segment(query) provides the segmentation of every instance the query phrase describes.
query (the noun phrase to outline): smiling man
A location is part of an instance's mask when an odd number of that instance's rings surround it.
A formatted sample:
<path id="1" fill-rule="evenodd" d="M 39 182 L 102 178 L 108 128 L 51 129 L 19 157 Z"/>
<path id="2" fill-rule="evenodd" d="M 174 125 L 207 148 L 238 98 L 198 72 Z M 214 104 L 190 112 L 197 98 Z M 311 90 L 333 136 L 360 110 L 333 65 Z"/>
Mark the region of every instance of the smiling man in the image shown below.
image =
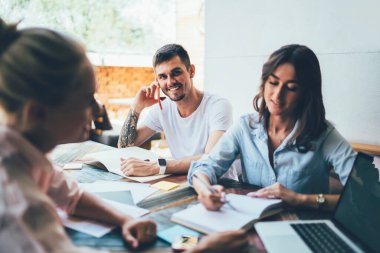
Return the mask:
<path id="1" fill-rule="evenodd" d="M 118 143 L 118 147 L 138 146 L 142 144 L 157 132 L 164 132 L 171 152 L 174 159 L 170 160 L 160 159 L 156 161 L 144 161 L 132 158 L 121 162 L 121 168 L 124 174 L 128 175 L 143 176 L 158 174 L 179 173 L 187 173 L 191 162 L 198 159 L 204 154 L 209 152 L 232 123 L 232 108 L 230 103 L 224 98 L 196 89 L 193 83 L 193 78 L 195 74 L 195 66 L 191 64 L 188 53 L 180 44 L 169 44 L 158 49 L 153 58 L 153 65 L 156 79 L 150 86 L 141 88 L 137 94 L 121 132 Z M 152 107 L 143 123 L 137 126 L 137 124 L 141 111 L 148 107 Z M 157 95 L 161 91 L 166 95 L 166 99 L 160 100 Z"/>

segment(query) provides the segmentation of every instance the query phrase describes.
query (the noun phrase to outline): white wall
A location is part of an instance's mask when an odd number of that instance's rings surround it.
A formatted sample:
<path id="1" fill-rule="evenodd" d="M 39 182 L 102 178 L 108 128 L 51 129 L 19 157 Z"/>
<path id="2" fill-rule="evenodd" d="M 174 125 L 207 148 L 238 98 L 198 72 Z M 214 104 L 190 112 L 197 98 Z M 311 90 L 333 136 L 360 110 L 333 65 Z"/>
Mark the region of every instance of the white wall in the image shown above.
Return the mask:
<path id="1" fill-rule="evenodd" d="M 380 145 L 380 14 L 380 2 L 375 0 L 320 0 L 316 1 L 304 0 L 288 0 L 284 1 L 272 0 L 206 0 L 205 17 L 205 90 L 217 93 L 230 99 L 234 107 L 234 116 L 236 120 L 243 113 L 253 111 L 252 100 L 258 89 L 261 67 L 271 52 L 284 45 L 296 43 L 307 45 L 316 53 L 320 61 L 322 72 L 324 100 L 328 118 L 349 141 Z"/>
<path id="2" fill-rule="evenodd" d="M 182 45 L 188 52 L 190 57 L 191 63 L 195 65 L 195 75 L 193 79 L 194 84 L 198 89 L 203 89 L 204 79 L 204 14 L 204 4 L 203 0 L 176 0 L 176 13 L 177 17 L 176 24 L 176 42 Z"/>

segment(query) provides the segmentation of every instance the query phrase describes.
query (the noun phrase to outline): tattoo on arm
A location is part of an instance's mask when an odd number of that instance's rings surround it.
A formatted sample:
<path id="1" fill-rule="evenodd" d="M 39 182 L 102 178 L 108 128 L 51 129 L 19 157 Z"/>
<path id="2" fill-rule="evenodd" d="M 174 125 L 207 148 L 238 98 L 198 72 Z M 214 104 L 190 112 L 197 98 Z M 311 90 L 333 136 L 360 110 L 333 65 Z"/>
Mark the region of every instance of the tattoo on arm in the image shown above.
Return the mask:
<path id="1" fill-rule="evenodd" d="M 136 112 L 132 109 L 130 109 L 128 116 L 126 120 L 123 125 L 119 138 L 118 143 L 118 147 L 123 148 L 129 146 L 133 146 L 137 137 L 137 124 L 139 116 L 139 113 Z"/>

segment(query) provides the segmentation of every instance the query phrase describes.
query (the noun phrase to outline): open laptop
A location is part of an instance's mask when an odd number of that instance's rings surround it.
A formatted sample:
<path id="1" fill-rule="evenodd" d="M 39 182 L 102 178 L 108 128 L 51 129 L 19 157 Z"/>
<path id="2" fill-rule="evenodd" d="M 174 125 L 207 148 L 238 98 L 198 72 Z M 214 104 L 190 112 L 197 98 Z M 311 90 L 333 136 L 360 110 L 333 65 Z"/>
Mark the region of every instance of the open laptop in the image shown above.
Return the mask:
<path id="1" fill-rule="evenodd" d="M 262 222 L 255 224 L 255 228 L 266 248 L 269 253 L 286 252 L 380 252 L 380 180 L 379 176 L 380 170 L 380 158 L 359 153 L 356 159 L 349 177 L 334 212 L 332 220 L 310 220 L 288 221 Z"/>

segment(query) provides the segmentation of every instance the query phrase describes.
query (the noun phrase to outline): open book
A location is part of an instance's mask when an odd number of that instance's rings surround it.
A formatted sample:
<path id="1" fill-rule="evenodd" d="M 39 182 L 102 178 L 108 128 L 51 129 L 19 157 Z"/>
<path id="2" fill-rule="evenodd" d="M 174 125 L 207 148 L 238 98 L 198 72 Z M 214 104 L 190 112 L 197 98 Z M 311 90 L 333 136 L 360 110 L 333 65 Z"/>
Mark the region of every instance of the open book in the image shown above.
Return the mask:
<path id="1" fill-rule="evenodd" d="M 128 148 L 117 149 L 113 149 L 105 151 L 97 152 L 88 154 L 83 157 L 83 159 L 87 159 L 91 161 L 86 163 L 119 175 L 129 179 L 134 180 L 140 182 L 146 182 L 162 178 L 169 175 L 158 175 L 141 177 L 129 176 L 124 175 L 120 168 L 120 158 L 128 159 L 129 158 L 137 158 L 143 160 L 157 161 L 159 157 L 154 153 L 148 150 L 137 147 L 126 147 Z"/>
<path id="2" fill-rule="evenodd" d="M 282 210 L 282 200 L 276 199 L 271 199 L 253 198 L 243 195 L 231 194 L 227 194 L 226 198 L 236 210 L 233 210 L 229 205 L 225 205 L 218 211 L 209 211 L 200 203 L 172 215 L 171 220 L 175 222 L 206 234 L 230 230 L 236 230 L 244 227 L 245 228 L 250 226 L 257 220 L 277 213 Z"/>

